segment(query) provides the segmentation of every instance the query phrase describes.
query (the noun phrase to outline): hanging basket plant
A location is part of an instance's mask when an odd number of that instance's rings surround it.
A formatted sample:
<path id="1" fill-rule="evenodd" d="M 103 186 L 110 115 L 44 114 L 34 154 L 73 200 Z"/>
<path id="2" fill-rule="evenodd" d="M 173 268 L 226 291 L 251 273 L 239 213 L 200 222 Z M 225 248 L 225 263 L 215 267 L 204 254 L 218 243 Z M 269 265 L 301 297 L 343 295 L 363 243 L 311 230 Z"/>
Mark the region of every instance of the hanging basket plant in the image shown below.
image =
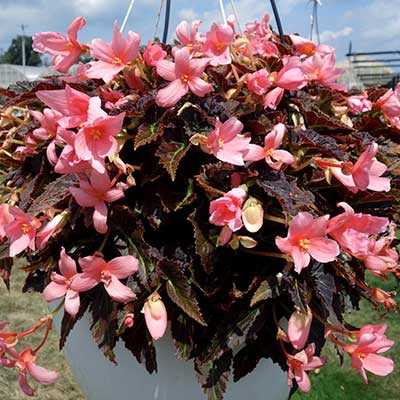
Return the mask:
<path id="1" fill-rule="evenodd" d="M 247 24 L 243 35 L 236 32 L 232 17 L 224 24 L 213 24 L 205 35 L 199 31 L 201 21 L 181 22 L 176 29 L 177 42 L 172 46 L 150 41 L 141 48 L 139 35 L 131 31 L 124 37 L 116 23 L 111 43 L 96 38 L 90 45 L 79 43 L 77 33 L 86 24 L 83 18 L 74 19 L 66 35 L 46 32 L 34 35 L 34 50 L 53 55 L 53 67 L 61 75 L 40 81 L 16 83 L 6 90 L 1 89 L 1 141 L 0 270 L 7 286 L 14 261 L 24 259 L 27 276 L 25 288 L 40 291 L 48 302 L 59 300 L 58 307 L 25 332 L 13 332 L 12 323 L 0 322 L 0 365 L 18 370 L 20 387 L 28 396 L 35 393 L 26 380 L 30 376 L 41 384 L 52 384 L 59 375 L 36 365 L 56 313 L 62 312 L 61 348 L 75 324 L 86 312 L 91 316 L 93 337 L 106 357 L 114 360 L 113 348 L 119 340 L 150 373 L 158 369 L 153 341 L 163 336 L 169 323 L 179 359 L 193 360 L 198 379 L 210 399 L 222 399 L 230 374 L 236 382 L 252 371 L 262 358 L 270 358 L 288 373 L 289 385 L 304 392 L 311 390 L 307 373 L 328 362 L 319 353 L 328 340 L 351 358 L 351 363 L 367 383 L 367 372 L 384 376 L 393 371 L 393 361 L 381 354 L 392 346 L 384 324 L 355 327 L 345 322 L 349 297 L 355 309 L 361 296 L 378 312 L 398 309 L 391 294 L 366 282 L 370 274 L 385 280 L 388 275 L 399 276 L 395 225 L 399 220 L 400 91 L 372 88 L 360 93 L 350 92 L 336 81 L 343 71 L 335 67 L 335 49 L 292 35 L 280 39 L 270 28 L 268 14 L 261 21 Z M 36 349 L 22 347 L 26 335 L 43 334 L 43 341 Z M 91 55 L 91 62 L 78 64 L 73 74 L 67 73 L 81 55 Z"/>

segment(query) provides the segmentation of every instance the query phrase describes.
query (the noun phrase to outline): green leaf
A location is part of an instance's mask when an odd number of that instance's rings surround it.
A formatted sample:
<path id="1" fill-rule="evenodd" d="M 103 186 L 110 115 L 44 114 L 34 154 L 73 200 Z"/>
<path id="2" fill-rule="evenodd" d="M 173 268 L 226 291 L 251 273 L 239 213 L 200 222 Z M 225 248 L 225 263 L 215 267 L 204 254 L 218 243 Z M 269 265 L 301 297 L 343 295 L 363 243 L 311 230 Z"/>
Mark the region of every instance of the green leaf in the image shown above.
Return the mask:
<path id="1" fill-rule="evenodd" d="M 150 143 L 154 141 L 159 137 L 163 135 L 165 127 L 162 123 L 156 123 L 144 123 L 139 126 L 134 141 L 134 148 L 135 150 L 144 145 Z"/>
<path id="2" fill-rule="evenodd" d="M 169 174 L 173 182 L 176 176 L 177 170 L 180 162 L 192 145 L 189 143 L 185 143 L 172 141 L 170 142 L 162 142 L 158 149 L 156 155 L 160 158 L 160 162 Z"/>
<path id="3" fill-rule="evenodd" d="M 172 301 L 184 311 L 188 315 L 200 324 L 207 327 L 207 325 L 202 316 L 199 305 L 196 299 L 187 277 L 180 270 L 178 262 L 164 259 L 158 263 L 158 267 L 165 276 L 167 280 L 166 288 L 168 294 Z"/>
<path id="4" fill-rule="evenodd" d="M 273 295 L 272 289 L 269 283 L 265 279 L 260 285 L 252 297 L 250 305 L 253 306 L 261 301 L 266 300 L 272 297 Z"/>

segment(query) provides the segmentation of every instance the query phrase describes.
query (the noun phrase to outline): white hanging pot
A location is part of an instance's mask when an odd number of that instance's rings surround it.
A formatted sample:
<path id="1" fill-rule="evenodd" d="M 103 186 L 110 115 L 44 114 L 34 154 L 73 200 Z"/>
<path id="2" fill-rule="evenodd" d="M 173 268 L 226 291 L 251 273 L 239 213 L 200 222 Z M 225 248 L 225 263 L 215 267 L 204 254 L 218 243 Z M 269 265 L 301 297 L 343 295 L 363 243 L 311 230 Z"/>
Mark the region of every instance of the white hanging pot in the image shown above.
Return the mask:
<path id="1" fill-rule="evenodd" d="M 82 319 L 78 321 L 68 337 L 64 350 L 65 355 L 82 390 L 88 400 L 110 400 L 119 398 L 137 400 L 203 400 L 207 398 L 197 381 L 194 371 L 193 363 L 175 359 L 173 341 L 169 334 L 155 342 L 158 368 L 158 373 L 149 374 L 145 369 L 124 346 L 123 342 L 119 341 L 114 349 L 118 366 L 112 363 L 104 357 L 92 338 L 89 327 L 89 319 L 87 313 Z M 256 369 L 237 383 L 230 382 L 225 396 L 225 400 L 287 400 L 289 393 L 287 382 L 287 376 L 278 365 L 263 359 L 259 363 Z M 55 320 L 56 329 L 59 331 L 61 319 L 60 313 Z"/>

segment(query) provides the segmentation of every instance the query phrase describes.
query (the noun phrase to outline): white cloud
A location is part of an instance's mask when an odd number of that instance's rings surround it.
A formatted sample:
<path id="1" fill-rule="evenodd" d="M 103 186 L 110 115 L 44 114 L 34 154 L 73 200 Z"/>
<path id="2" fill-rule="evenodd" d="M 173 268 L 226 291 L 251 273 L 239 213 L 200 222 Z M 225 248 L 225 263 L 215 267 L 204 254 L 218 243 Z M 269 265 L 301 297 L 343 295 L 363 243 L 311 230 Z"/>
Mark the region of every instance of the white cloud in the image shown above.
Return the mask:
<path id="1" fill-rule="evenodd" d="M 351 35 L 353 33 L 353 29 L 350 27 L 346 27 L 338 31 L 328 31 L 328 30 L 321 33 L 320 37 L 321 43 L 327 43 L 332 42 L 338 39 L 339 38 L 347 37 Z"/>
<path id="2" fill-rule="evenodd" d="M 186 20 L 191 21 L 196 19 L 199 17 L 196 11 L 192 8 L 184 8 L 179 11 L 179 16 L 182 20 Z"/>

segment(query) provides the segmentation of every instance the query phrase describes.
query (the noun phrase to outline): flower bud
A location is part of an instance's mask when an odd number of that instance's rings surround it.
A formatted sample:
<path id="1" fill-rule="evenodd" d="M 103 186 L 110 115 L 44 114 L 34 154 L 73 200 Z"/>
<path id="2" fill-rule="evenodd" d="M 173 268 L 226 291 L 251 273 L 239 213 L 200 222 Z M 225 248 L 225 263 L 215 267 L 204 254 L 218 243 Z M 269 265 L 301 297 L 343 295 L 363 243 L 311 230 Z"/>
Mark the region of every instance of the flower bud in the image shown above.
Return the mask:
<path id="1" fill-rule="evenodd" d="M 301 310 L 296 310 L 291 316 L 288 323 L 288 337 L 294 348 L 299 350 L 304 348 L 308 338 L 310 330 L 312 319 L 312 313 L 309 307 L 306 314 L 300 311 Z"/>
<path id="2" fill-rule="evenodd" d="M 144 305 L 143 310 L 147 327 L 152 337 L 156 340 L 162 337 L 166 331 L 167 323 L 167 312 L 164 304 L 161 299 L 160 295 L 156 292 L 149 297 Z"/>
<path id="3" fill-rule="evenodd" d="M 124 320 L 124 325 L 128 328 L 132 328 L 134 324 L 134 314 L 132 313 L 127 313 Z"/>
<path id="4" fill-rule="evenodd" d="M 250 237 L 246 236 L 238 236 L 240 243 L 244 248 L 249 248 L 247 249 L 253 248 L 257 245 L 257 241 Z"/>
<path id="5" fill-rule="evenodd" d="M 264 212 L 261 202 L 253 197 L 249 197 L 244 204 L 242 211 L 242 219 L 244 224 L 246 228 L 249 232 L 254 233 L 260 230 L 263 224 Z"/>

